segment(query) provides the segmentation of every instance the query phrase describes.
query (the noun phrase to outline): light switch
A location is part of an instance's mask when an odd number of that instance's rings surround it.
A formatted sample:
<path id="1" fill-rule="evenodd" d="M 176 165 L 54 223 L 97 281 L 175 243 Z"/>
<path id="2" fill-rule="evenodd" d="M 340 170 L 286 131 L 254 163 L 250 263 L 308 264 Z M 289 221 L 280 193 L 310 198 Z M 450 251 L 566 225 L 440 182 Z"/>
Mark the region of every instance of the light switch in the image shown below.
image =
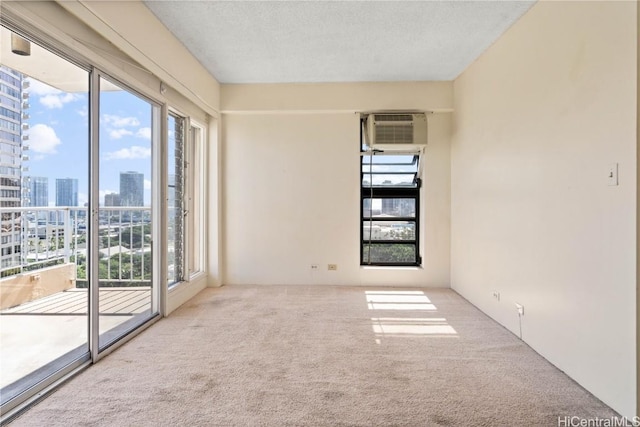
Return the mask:
<path id="1" fill-rule="evenodd" d="M 618 184 L 618 163 L 611 163 L 609 166 L 607 173 L 607 182 L 609 186 L 617 186 Z"/>

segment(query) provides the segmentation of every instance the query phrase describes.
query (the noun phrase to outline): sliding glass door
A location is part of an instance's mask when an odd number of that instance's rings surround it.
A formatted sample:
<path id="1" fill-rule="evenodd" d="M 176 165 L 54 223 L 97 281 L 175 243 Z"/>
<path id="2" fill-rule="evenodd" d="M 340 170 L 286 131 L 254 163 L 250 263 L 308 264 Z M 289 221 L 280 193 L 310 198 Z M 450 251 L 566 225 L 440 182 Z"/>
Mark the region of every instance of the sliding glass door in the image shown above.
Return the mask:
<path id="1" fill-rule="evenodd" d="M 99 349 L 104 348 L 130 330 L 138 326 L 158 313 L 158 294 L 153 275 L 154 260 L 152 242 L 154 216 L 152 206 L 152 190 L 154 183 L 153 143 L 154 139 L 154 111 L 158 112 L 159 108 L 144 98 L 104 78 L 100 78 L 99 119 L 99 211 L 98 215 L 99 231 L 98 253 L 99 265 L 98 291 L 99 329 Z"/>
<path id="2" fill-rule="evenodd" d="M 56 374 L 76 367 L 89 360 L 88 332 L 89 301 L 87 267 L 87 202 L 90 191 L 88 161 L 89 145 L 89 71 L 35 44 L 28 42 L 4 27 L 0 27 L 2 55 L 0 61 L 0 339 L 0 380 L 1 412 L 6 412 L 25 390 L 52 382 Z M 29 51 L 8 48 L 13 45 L 27 47 Z"/>
<path id="3" fill-rule="evenodd" d="M 101 357 L 112 344 L 160 313 L 160 275 L 156 275 L 160 240 L 157 213 L 161 211 L 159 179 L 162 162 L 159 154 L 161 107 L 81 61 L 75 62 L 18 36 L 7 28 L 0 27 L 0 288 L 0 412 L 3 416 L 79 367 Z"/>

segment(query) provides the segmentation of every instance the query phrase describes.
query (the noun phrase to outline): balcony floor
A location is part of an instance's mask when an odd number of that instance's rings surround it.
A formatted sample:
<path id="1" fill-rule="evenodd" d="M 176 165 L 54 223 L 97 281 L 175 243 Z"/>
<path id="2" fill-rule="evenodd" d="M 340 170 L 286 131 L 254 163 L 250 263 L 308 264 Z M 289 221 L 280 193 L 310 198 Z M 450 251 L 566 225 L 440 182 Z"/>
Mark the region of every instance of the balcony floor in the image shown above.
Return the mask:
<path id="1" fill-rule="evenodd" d="M 70 289 L 33 301 L 0 311 L 0 384 L 0 388 L 4 387 L 58 358 L 79 347 L 87 344 L 88 330 L 88 289 Z M 110 330 L 138 315 L 148 312 L 151 305 L 151 293 L 148 287 L 129 288 L 101 288 L 99 292 L 100 298 L 100 314 L 99 318 L 100 334 Z"/>
<path id="2" fill-rule="evenodd" d="M 87 289 L 74 288 L 14 307 L 0 311 L 0 315 L 20 314 L 41 315 L 86 315 L 88 303 Z M 100 298 L 100 305 L 99 309 L 101 315 L 131 315 L 143 312 L 150 306 L 150 293 L 149 288 L 101 288 L 99 292 Z"/>

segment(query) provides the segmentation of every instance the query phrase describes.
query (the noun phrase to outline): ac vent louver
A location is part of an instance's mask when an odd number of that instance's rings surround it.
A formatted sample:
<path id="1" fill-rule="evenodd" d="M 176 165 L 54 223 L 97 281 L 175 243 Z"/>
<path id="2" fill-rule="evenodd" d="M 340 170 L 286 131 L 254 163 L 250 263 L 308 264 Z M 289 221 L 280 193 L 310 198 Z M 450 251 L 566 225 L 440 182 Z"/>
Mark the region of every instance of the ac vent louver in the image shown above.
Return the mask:
<path id="1" fill-rule="evenodd" d="M 386 125 L 384 126 L 375 126 L 375 138 L 376 144 L 413 144 L 413 126 L 401 125 Z"/>
<path id="2" fill-rule="evenodd" d="M 395 115 L 391 114 L 374 114 L 374 119 L 377 121 L 383 121 L 387 122 L 400 121 L 409 122 L 413 120 L 413 116 L 412 115 L 404 114 L 399 114 Z"/>
<path id="3" fill-rule="evenodd" d="M 375 113 L 365 116 L 366 130 L 366 143 L 371 149 L 400 151 L 413 150 L 419 150 L 427 144 L 427 119 L 425 113 L 382 113 L 378 114 Z"/>

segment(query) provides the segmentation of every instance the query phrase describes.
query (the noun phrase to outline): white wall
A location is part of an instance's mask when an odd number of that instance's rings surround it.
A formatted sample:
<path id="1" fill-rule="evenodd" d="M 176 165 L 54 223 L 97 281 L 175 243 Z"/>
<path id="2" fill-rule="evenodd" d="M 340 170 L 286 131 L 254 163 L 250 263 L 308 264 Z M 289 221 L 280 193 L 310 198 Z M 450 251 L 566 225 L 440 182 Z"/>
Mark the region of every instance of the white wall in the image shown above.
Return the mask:
<path id="1" fill-rule="evenodd" d="M 332 94 L 353 93 L 366 85 L 255 85 L 223 87 L 223 111 L 234 111 L 223 115 L 223 246 L 224 284 L 305 284 L 449 286 L 449 149 L 450 113 L 435 114 L 430 117 L 430 140 L 427 152 L 422 204 L 423 224 L 423 268 L 366 269 L 359 266 L 360 223 L 359 218 L 359 117 L 352 109 L 357 104 L 364 109 L 385 108 L 450 108 L 451 83 L 431 84 L 393 84 L 369 85 L 368 99 L 336 95 L 333 105 L 325 102 Z M 327 271 L 328 263 L 338 264 L 338 271 Z M 312 273 L 311 264 L 319 264 L 321 269 Z"/>
<path id="2" fill-rule="evenodd" d="M 454 82 L 454 121 L 452 141 L 452 288 L 518 335 L 518 317 L 514 302 L 523 304 L 522 338 L 537 351 L 624 416 L 634 416 L 636 409 L 636 221 L 637 15 L 635 2 L 539 2 Z M 619 165 L 619 186 L 607 186 L 607 166 L 616 161 Z M 493 299 L 492 290 L 500 291 L 501 301 Z"/>

